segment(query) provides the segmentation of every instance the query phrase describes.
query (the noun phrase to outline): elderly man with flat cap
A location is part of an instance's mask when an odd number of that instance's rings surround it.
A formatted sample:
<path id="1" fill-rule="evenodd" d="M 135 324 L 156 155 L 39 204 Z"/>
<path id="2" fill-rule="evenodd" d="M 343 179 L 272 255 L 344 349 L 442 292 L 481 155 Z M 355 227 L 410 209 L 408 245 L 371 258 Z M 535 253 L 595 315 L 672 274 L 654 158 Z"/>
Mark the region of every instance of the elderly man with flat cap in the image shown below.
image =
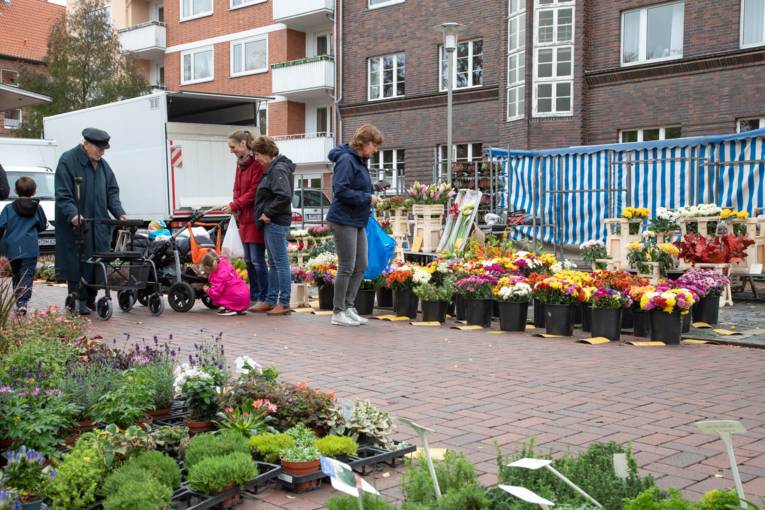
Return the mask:
<path id="1" fill-rule="evenodd" d="M 56 248 L 55 264 L 57 277 L 68 282 L 68 290 L 70 294 L 77 291 L 80 276 L 89 282 L 93 282 L 93 267 L 86 265 L 80 266 L 80 255 L 77 243 L 79 229 L 83 228 L 83 255 L 85 259 L 95 252 L 109 252 L 111 247 L 112 231 L 110 226 L 97 223 L 84 223 L 81 219 L 108 219 L 110 214 L 120 220 L 128 219 L 119 199 L 119 188 L 113 172 L 108 163 L 103 159 L 104 151 L 110 147 L 108 132 L 94 128 L 86 128 L 82 133 L 84 142 L 61 155 L 55 174 L 55 226 Z M 87 315 L 95 308 L 96 290 L 89 288 L 85 295 L 80 295 L 76 311 L 82 315 Z M 82 178 L 79 188 L 80 205 L 78 214 L 76 177 Z"/>

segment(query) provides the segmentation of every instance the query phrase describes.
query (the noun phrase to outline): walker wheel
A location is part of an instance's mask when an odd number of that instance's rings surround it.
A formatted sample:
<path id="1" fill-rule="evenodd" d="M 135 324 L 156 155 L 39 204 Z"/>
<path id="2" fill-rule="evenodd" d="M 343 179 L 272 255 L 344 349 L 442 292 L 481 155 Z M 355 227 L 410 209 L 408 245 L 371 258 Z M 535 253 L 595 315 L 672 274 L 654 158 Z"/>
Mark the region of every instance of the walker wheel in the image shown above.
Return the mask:
<path id="1" fill-rule="evenodd" d="M 123 290 L 118 292 L 117 296 L 118 304 L 120 308 L 123 312 L 128 312 L 132 309 L 136 302 L 136 296 L 134 292 L 129 290 Z"/>
<path id="2" fill-rule="evenodd" d="M 163 313 L 164 309 L 164 300 L 162 294 L 155 293 L 148 296 L 148 306 L 150 313 L 154 316 L 159 316 Z"/>
<path id="3" fill-rule="evenodd" d="M 137 301 L 143 306 L 148 306 L 149 295 L 150 295 L 148 291 L 146 289 L 142 289 L 137 291 Z"/>
<path id="4" fill-rule="evenodd" d="M 106 297 L 102 297 L 97 301 L 96 306 L 96 311 L 99 319 L 104 321 L 108 320 L 112 317 L 113 311 L 113 307 L 111 299 Z"/>
<path id="5" fill-rule="evenodd" d="M 203 302 L 202 303 L 208 308 L 214 310 L 218 308 L 212 303 L 212 300 L 209 295 L 205 294 L 207 293 L 203 291 L 199 299 Z"/>
<path id="6" fill-rule="evenodd" d="M 177 282 L 170 287 L 167 293 L 168 303 L 173 310 L 177 312 L 188 312 L 193 308 L 195 301 L 195 293 L 191 285 L 185 282 Z"/>

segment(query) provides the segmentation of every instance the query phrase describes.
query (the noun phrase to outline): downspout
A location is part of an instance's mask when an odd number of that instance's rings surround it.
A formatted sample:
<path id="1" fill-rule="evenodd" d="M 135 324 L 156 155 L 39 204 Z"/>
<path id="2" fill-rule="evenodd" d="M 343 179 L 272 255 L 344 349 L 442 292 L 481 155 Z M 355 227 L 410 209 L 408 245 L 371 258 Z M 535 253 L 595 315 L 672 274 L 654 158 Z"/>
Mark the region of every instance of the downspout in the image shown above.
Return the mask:
<path id="1" fill-rule="evenodd" d="M 342 70 L 343 64 L 342 47 L 342 22 L 343 18 L 342 7 L 342 0 L 335 0 L 335 14 L 334 19 L 335 35 L 334 39 L 335 51 L 335 61 L 336 65 L 335 74 L 335 95 L 334 100 L 335 120 L 335 139 L 336 145 L 342 144 L 342 120 L 339 106 L 342 100 L 343 94 L 343 75 Z"/>

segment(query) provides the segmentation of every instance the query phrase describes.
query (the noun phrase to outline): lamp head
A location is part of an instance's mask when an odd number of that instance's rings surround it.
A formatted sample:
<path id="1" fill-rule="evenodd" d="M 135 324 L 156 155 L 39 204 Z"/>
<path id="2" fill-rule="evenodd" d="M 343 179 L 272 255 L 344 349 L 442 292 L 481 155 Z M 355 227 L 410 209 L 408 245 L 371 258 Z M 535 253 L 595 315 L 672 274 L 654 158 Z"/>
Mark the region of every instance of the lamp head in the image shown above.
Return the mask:
<path id="1" fill-rule="evenodd" d="M 444 40 L 444 47 L 447 52 L 455 51 L 457 47 L 458 33 L 465 29 L 464 25 L 454 22 L 446 22 L 434 28 L 443 34 Z"/>

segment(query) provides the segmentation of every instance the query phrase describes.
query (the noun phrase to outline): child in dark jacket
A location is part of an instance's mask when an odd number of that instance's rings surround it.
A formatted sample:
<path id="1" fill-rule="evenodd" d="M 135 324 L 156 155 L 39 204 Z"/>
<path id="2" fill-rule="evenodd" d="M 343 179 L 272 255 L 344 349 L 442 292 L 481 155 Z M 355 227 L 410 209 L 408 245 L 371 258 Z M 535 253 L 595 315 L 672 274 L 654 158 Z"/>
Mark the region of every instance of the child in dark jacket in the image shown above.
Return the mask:
<path id="1" fill-rule="evenodd" d="M 15 184 L 15 188 L 18 198 L 4 208 L 0 214 L 0 232 L 4 232 L 4 243 L 5 255 L 10 261 L 13 286 L 17 312 L 20 316 L 26 314 L 26 306 L 31 297 L 33 281 L 36 271 L 37 258 L 39 255 L 38 234 L 47 228 L 47 218 L 38 200 L 32 198 L 36 192 L 36 183 L 32 178 L 24 176 L 18 179 Z"/>

